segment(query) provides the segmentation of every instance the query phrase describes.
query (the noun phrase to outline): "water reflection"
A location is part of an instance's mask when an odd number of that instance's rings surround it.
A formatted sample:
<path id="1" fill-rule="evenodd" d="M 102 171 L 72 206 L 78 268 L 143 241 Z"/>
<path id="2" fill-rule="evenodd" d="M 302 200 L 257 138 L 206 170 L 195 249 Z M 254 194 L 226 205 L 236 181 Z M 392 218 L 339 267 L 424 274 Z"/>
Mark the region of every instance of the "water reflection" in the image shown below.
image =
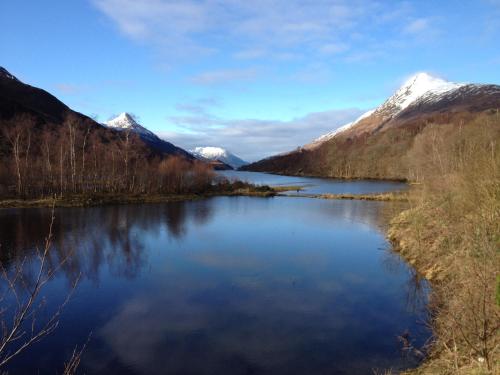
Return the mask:
<path id="1" fill-rule="evenodd" d="M 43 374 L 50 373 L 64 360 L 63 353 L 75 344 L 84 342 L 89 331 L 93 331 L 93 337 L 82 361 L 83 372 L 90 374 L 249 374 L 302 374 L 306 373 L 351 374 L 372 374 L 372 368 L 403 368 L 415 364 L 414 360 L 401 357 L 397 336 L 408 329 L 421 343 L 426 337 L 417 323 L 421 316 L 421 301 L 410 309 L 406 303 L 408 282 L 413 274 L 397 256 L 388 251 L 382 232 L 384 204 L 379 202 L 329 201 L 301 198 L 278 198 L 268 199 L 239 197 L 150 205 L 115 206 L 83 209 L 56 209 L 53 257 L 55 261 L 71 252 L 71 261 L 64 265 L 64 276 L 54 282 L 49 293 L 60 293 L 65 283 L 82 273 L 84 279 L 55 335 L 30 352 L 29 357 L 12 365 L 12 373 L 30 373 L 37 369 Z M 0 210 L 0 234 L 3 263 L 11 263 L 31 253 L 46 233 L 51 210 Z"/>
<path id="2" fill-rule="evenodd" d="M 141 233 L 145 232 L 158 235 L 164 230 L 174 239 L 181 239 L 186 233 L 186 222 L 191 221 L 197 225 L 202 225 L 210 219 L 212 212 L 210 199 L 189 203 L 189 210 L 186 202 L 174 202 L 163 205 L 127 205 L 85 208 L 59 208 L 54 211 L 55 218 L 53 226 L 53 247 L 50 255 L 52 264 L 59 264 L 62 259 L 68 258 L 63 267 L 63 271 L 69 279 L 74 281 L 77 275 L 81 274 L 85 277 L 98 281 L 100 270 L 105 263 L 113 275 L 134 278 L 147 263 L 147 254 Z M 35 255 L 36 249 L 43 245 L 43 240 L 48 234 L 52 213 L 50 209 L 9 209 L 0 212 L 0 229 L 1 249 L 0 258 L 3 265 L 8 265 L 14 261 Z"/>

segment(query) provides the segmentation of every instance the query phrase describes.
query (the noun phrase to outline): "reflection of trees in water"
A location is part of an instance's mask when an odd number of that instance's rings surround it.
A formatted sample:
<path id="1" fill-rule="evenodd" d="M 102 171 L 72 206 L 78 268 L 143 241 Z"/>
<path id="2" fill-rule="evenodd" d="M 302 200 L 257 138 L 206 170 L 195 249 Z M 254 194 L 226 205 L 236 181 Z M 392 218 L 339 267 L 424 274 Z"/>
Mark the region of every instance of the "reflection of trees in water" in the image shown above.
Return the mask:
<path id="1" fill-rule="evenodd" d="M 111 274 L 128 278 L 134 278 L 146 263 L 148 256 L 148 244 L 145 235 L 157 237 L 164 231 L 177 239 L 186 235 L 188 228 L 186 224 L 190 220 L 197 225 L 203 225 L 212 217 L 213 210 L 210 199 L 192 202 L 175 202 L 163 204 L 114 206 L 85 208 L 67 208 L 55 210 L 56 219 L 53 228 L 53 244 L 48 261 L 54 265 L 67 258 L 63 269 L 68 281 L 74 281 L 80 274 L 97 282 L 102 268 L 107 265 Z M 0 260 L 5 267 L 9 267 L 14 262 L 18 262 L 25 257 L 35 257 L 37 246 L 43 243 L 51 216 L 50 209 L 6 210 L 0 217 Z"/>

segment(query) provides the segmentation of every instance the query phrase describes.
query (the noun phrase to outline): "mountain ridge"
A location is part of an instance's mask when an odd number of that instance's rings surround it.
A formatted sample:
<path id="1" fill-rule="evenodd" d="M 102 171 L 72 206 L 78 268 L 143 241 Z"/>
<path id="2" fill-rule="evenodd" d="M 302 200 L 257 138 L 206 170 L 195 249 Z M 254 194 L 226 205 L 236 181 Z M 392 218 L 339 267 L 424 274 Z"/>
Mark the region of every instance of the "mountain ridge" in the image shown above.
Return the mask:
<path id="1" fill-rule="evenodd" d="M 153 149 L 166 153 L 181 156 L 190 160 L 194 160 L 194 157 L 187 151 L 169 142 L 162 139 L 142 125 L 137 122 L 133 115 L 126 112 L 123 112 L 114 118 L 107 121 L 102 125 L 108 128 L 118 131 L 130 131 L 136 134 Z"/>
<path id="2" fill-rule="evenodd" d="M 399 89 L 379 106 L 366 112 L 352 122 L 351 122 L 317 138 L 310 143 L 302 147 L 307 148 L 313 148 L 352 128 L 358 124 L 363 120 L 372 116 L 377 116 L 384 120 L 395 117 L 406 109 L 421 100 L 435 101 L 446 94 L 467 85 L 464 83 L 449 82 L 424 72 L 419 72 L 405 81 Z"/>
<path id="3" fill-rule="evenodd" d="M 443 124 L 462 123 L 480 117 L 482 113 L 500 108 L 500 86 L 488 84 L 456 83 L 448 82 L 424 73 L 419 73 L 408 80 L 392 95 L 379 106 L 367 112 L 356 120 L 320 137 L 305 145 L 285 154 L 272 156 L 243 167 L 244 170 L 277 173 L 312 175 L 347 178 L 377 178 L 404 179 L 408 177 L 403 169 L 401 160 L 404 156 L 405 149 L 411 147 L 414 138 L 429 124 Z M 401 164 L 399 172 L 386 173 L 379 160 L 366 158 L 369 153 L 376 154 L 382 160 L 392 157 L 392 163 Z M 386 150 L 388 154 L 382 155 L 375 152 L 377 148 Z M 386 145 L 389 141 L 393 143 L 390 148 Z M 358 166 L 356 170 L 352 169 L 354 164 Z M 364 165 L 359 161 L 364 159 Z"/>

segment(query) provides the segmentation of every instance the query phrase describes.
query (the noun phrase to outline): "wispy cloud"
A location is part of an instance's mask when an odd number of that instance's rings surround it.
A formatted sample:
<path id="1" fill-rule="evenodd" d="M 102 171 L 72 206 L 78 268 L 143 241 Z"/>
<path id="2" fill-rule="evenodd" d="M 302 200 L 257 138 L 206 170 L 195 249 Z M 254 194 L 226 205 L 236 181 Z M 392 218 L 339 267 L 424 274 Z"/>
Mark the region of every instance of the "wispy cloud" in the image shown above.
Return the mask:
<path id="1" fill-rule="evenodd" d="M 186 115 L 168 117 L 168 122 L 184 129 L 184 131 L 176 132 L 160 132 L 162 137 L 183 147 L 189 149 L 199 146 L 220 146 L 225 147 L 247 160 L 251 161 L 275 154 L 292 150 L 311 141 L 311 140 L 340 126 L 351 121 L 364 111 L 356 109 L 335 110 L 311 113 L 289 121 L 278 121 L 255 119 L 231 119 L 221 118 L 211 113 L 207 110 L 193 112 L 191 107 L 183 107 Z"/>
<path id="2" fill-rule="evenodd" d="M 56 90 L 62 93 L 70 95 L 77 94 L 88 89 L 88 86 L 85 86 L 68 83 L 58 83 L 54 85 Z"/>
<path id="3" fill-rule="evenodd" d="M 269 55 L 268 51 L 262 48 L 256 48 L 252 49 L 247 49 L 241 50 L 233 54 L 233 56 L 237 59 L 254 59 Z"/>
<path id="4" fill-rule="evenodd" d="M 328 55 L 338 54 L 346 51 L 350 48 L 349 47 L 346 43 L 329 43 L 320 47 L 319 49 L 321 53 Z"/>
<path id="5" fill-rule="evenodd" d="M 191 82 L 202 85 L 211 85 L 216 84 L 227 83 L 237 81 L 246 81 L 254 79 L 257 75 L 257 69 L 253 68 L 246 69 L 231 69 L 210 71 L 199 74 L 191 77 Z"/>
<path id="6" fill-rule="evenodd" d="M 403 30 L 405 33 L 412 34 L 420 34 L 420 33 L 428 31 L 430 27 L 430 20 L 425 18 L 419 18 L 410 22 Z"/>
<path id="7" fill-rule="evenodd" d="M 208 116 L 208 112 L 210 108 L 222 106 L 219 100 L 215 98 L 210 97 L 208 98 L 201 98 L 191 102 L 187 102 L 177 103 L 175 106 L 175 110 L 197 116 Z"/>
<path id="8" fill-rule="evenodd" d="M 422 40 L 430 40 L 438 35 L 438 28 L 432 15 L 427 15 L 411 2 L 375 2 L 368 0 L 325 0 L 313 1 L 291 0 L 90 0 L 124 35 L 136 41 L 154 46 L 164 65 L 170 66 L 195 60 L 201 73 L 190 78 L 191 83 L 206 85 L 226 84 L 227 82 L 257 79 L 258 72 L 243 65 L 248 61 L 278 65 L 290 61 L 307 69 L 307 65 L 335 60 L 345 63 L 363 63 L 367 61 L 379 61 Z M 221 70 L 203 71 L 203 63 L 199 64 L 204 58 L 215 60 Z"/>
<path id="9" fill-rule="evenodd" d="M 337 51 L 344 48 L 338 44 L 334 48 L 332 38 L 340 38 L 344 39 L 359 26 L 370 22 L 376 23 L 378 13 L 383 13 L 380 4 L 365 0 L 337 0 L 305 2 L 301 0 L 171 0 L 91 0 L 97 8 L 113 22 L 121 32 L 135 40 L 150 43 L 168 48 L 168 52 L 172 55 L 181 52 L 212 52 L 222 48 L 227 44 L 245 47 L 233 53 L 234 58 L 249 59 L 264 56 L 271 50 L 274 56 L 288 52 L 293 48 L 312 50 Z M 391 11 L 396 11 L 400 6 L 390 6 Z"/>
<path id="10" fill-rule="evenodd" d="M 61 82 L 53 84 L 53 87 L 60 93 L 68 95 L 77 95 L 93 91 L 106 89 L 113 88 L 117 88 L 130 89 L 134 87 L 136 83 L 134 81 L 116 80 L 100 80 L 95 82 L 85 83 Z"/>

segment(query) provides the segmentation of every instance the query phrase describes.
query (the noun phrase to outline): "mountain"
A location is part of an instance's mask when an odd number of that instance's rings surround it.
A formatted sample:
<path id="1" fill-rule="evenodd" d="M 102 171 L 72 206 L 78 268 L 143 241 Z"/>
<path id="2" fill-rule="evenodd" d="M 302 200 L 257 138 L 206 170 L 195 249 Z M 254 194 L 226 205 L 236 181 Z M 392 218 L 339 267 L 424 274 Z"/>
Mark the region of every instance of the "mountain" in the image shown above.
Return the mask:
<path id="1" fill-rule="evenodd" d="M 218 161 L 230 166 L 233 169 L 237 169 L 247 164 L 249 164 L 237 156 L 225 149 L 218 147 L 197 147 L 190 151 L 195 157 L 201 160 Z"/>
<path id="2" fill-rule="evenodd" d="M 367 112 L 356 120 L 318 138 L 294 151 L 270 157 L 244 167 L 241 169 L 279 173 L 328 176 L 347 178 L 383 178 L 406 179 L 408 174 L 404 158 L 406 151 L 412 146 L 414 138 L 427 126 L 433 124 L 457 124 L 473 120 L 490 111 L 496 111 L 500 106 L 500 86 L 484 84 L 454 83 L 423 73 L 419 73 L 406 81 L 397 91 L 378 107 Z"/>
<path id="3" fill-rule="evenodd" d="M 63 129 L 69 121 L 80 131 L 89 133 L 98 137 L 105 143 L 120 142 L 119 134 L 123 128 L 105 126 L 82 114 L 73 110 L 54 96 L 42 89 L 34 87 L 22 82 L 4 68 L 0 66 L 0 155 L 8 151 L 7 140 L 2 136 L 3 130 L 19 122 L 26 127 L 30 127 L 34 142 L 36 143 L 40 134 L 45 130 L 56 131 Z M 194 158 L 185 151 L 157 137 L 145 129 L 145 133 L 139 134 L 139 139 L 134 141 L 141 153 L 148 157 L 162 157 L 170 155 L 180 155 L 191 160 Z"/>
<path id="4" fill-rule="evenodd" d="M 4 68 L 2 67 L 0 67 L 0 77 L 2 77 L 16 81 L 20 81 L 18 79 Z"/>
<path id="5" fill-rule="evenodd" d="M 235 169 L 231 166 L 219 160 L 215 160 L 199 159 L 210 165 L 214 170 L 233 170 Z"/>
<path id="6" fill-rule="evenodd" d="M 155 134 L 137 122 L 130 113 L 123 112 L 115 118 L 108 121 L 103 125 L 109 128 L 120 131 L 130 131 L 136 134 L 150 147 L 158 152 L 173 155 L 178 155 L 190 160 L 194 159 L 192 155 L 183 149 L 176 146 L 171 143 L 161 139 Z"/>
<path id="7" fill-rule="evenodd" d="M 62 127 L 66 120 L 70 119 L 80 130 L 85 131 L 88 129 L 91 133 L 96 133 L 103 141 L 112 142 L 116 139 L 116 134 L 107 130 L 90 118 L 82 114 L 72 110 L 54 96 L 42 89 L 25 84 L 4 68 L 0 66 L 0 157 L 8 152 L 10 148 L 4 133 L 17 124 L 21 125 L 32 134 L 34 144 L 44 130 L 55 130 Z"/>
<path id="8" fill-rule="evenodd" d="M 41 89 L 29 85 L 22 82 L 4 68 L 0 67 L 0 119 L 6 119 L 18 114 L 22 113 L 31 115 L 36 118 L 39 123 L 46 122 L 63 122 L 66 116 L 70 113 L 75 115 L 82 121 L 93 121 L 89 118 L 79 113 L 73 111 L 67 106 L 49 93 Z"/>
<path id="9" fill-rule="evenodd" d="M 419 73 L 409 79 L 389 98 L 380 106 L 365 113 L 356 120 L 318 138 L 309 144 L 305 145 L 304 148 L 314 148 L 336 136 L 341 133 L 365 131 L 372 130 L 383 123 L 397 116 L 407 108 L 424 101 L 428 104 L 438 102 L 454 92 L 467 85 L 463 83 L 458 83 L 448 82 L 444 80 L 430 75 L 426 73 Z M 359 123 L 363 123 L 365 126 L 361 127 Z"/>

